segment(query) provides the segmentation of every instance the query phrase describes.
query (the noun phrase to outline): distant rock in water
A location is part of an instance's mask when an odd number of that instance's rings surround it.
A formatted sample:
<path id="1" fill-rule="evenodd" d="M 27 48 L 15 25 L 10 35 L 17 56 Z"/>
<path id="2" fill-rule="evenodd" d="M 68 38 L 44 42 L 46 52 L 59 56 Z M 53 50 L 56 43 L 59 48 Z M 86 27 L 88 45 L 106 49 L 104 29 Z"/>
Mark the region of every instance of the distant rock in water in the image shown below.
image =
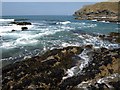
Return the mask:
<path id="1" fill-rule="evenodd" d="M 22 25 L 33 25 L 29 22 L 11 22 L 10 24 Z"/>
<path id="2" fill-rule="evenodd" d="M 100 2 L 102 3 L 98 3 L 91 5 L 84 6 L 84 7 L 74 13 L 74 16 L 78 16 L 74 19 L 85 20 L 91 20 L 104 21 L 115 22 L 119 22 L 118 19 L 118 12 L 119 8 L 118 10 L 119 4 L 119 2 Z"/>
<path id="3" fill-rule="evenodd" d="M 20 28 L 23 30 L 21 31 L 27 30 L 29 28 L 25 27 Z"/>

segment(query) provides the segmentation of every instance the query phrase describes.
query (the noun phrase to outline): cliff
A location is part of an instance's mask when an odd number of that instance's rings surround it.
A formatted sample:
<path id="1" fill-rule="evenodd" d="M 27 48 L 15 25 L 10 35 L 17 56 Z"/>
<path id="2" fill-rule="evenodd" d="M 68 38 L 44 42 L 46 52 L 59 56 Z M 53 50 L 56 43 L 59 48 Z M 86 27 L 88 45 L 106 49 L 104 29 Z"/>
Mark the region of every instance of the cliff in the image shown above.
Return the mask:
<path id="1" fill-rule="evenodd" d="M 79 10 L 78 10 L 73 14 L 78 17 L 75 18 L 77 19 L 81 19 L 79 20 L 84 19 L 91 20 L 95 19 L 99 21 L 104 21 L 102 20 L 107 21 L 116 22 L 120 21 L 118 19 L 119 14 L 118 16 L 119 8 L 118 8 L 120 4 L 119 2 L 99 2 L 101 3 L 92 4 L 94 5 L 89 5 L 85 6 Z"/>

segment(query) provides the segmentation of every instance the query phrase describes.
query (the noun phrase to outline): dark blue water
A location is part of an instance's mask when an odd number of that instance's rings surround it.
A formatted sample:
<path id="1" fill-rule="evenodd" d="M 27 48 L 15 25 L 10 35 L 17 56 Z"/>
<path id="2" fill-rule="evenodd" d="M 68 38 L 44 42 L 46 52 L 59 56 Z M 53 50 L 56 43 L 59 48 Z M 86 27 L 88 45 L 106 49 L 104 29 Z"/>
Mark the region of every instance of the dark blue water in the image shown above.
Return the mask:
<path id="1" fill-rule="evenodd" d="M 9 18 L 13 19 L 13 18 L 17 20 L 18 19 L 29 19 L 27 21 L 37 22 L 35 21 L 39 22 L 40 21 L 47 21 L 49 24 L 49 22 L 52 23 L 51 26 L 53 24 L 54 26 L 54 22 L 63 21 L 64 22 L 65 21 L 69 21 L 73 23 L 77 23 L 75 29 L 78 30 L 82 30 L 87 32 L 91 32 L 107 34 L 111 32 L 118 32 L 118 24 L 114 23 L 108 23 L 102 22 L 98 22 L 86 20 L 77 20 L 73 19 L 76 17 L 72 16 L 65 16 L 61 15 L 63 16 L 59 15 L 60 16 L 54 15 L 46 15 L 42 16 L 44 15 L 39 16 L 35 15 L 37 16 L 4 16 L 2 17 L 8 19 Z M 88 27 L 84 28 L 86 27 L 82 27 L 82 25 L 78 23 L 85 23 L 87 25 L 88 23 Z M 97 26 L 94 27 L 95 24 Z M 93 27 L 92 25 L 93 24 Z"/>

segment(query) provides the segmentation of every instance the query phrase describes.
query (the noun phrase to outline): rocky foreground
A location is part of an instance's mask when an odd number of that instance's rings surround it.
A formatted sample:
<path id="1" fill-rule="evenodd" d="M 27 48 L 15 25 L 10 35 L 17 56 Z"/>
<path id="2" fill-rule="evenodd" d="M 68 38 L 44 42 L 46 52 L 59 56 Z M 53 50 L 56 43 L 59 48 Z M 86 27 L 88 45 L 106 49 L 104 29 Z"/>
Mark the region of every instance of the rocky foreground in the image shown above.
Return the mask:
<path id="1" fill-rule="evenodd" d="M 36 56 L 29 59 L 23 60 L 24 61 L 14 63 L 14 64 L 3 67 L 2 72 L 2 90 L 19 90 L 23 89 L 27 90 L 28 89 L 33 90 L 37 88 L 41 88 L 51 90 L 66 90 L 81 88 L 86 88 L 89 90 L 94 90 L 98 88 L 101 90 L 106 89 L 115 88 L 113 89 L 118 90 L 120 89 L 119 84 L 120 86 L 120 55 L 120 48 L 116 49 L 113 49 L 109 50 L 105 48 L 101 48 L 97 49 L 93 48 L 92 45 L 82 46 L 81 47 L 73 46 L 72 46 L 59 49 L 56 49 L 48 51 L 41 56 Z M 74 71 L 74 75 L 68 77 L 69 73 L 65 73 L 71 68 L 74 66 L 78 67 L 82 64 L 82 60 L 83 59 L 78 56 L 85 50 L 89 51 L 91 52 L 86 53 L 89 57 L 89 63 L 81 69 L 82 68 L 77 68 L 81 70 L 78 70 Z"/>

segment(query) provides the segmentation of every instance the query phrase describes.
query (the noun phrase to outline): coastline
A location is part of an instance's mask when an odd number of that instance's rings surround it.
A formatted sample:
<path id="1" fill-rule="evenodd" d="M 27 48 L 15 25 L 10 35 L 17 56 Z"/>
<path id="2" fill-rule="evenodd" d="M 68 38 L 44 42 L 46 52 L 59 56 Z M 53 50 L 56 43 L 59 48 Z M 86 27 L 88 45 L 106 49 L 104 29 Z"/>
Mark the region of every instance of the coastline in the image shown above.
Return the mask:
<path id="1" fill-rule="evenodd" d="M 75 88 L 84 88 L 82 87 L 91 88 L 98 88 L 100 89 L 102 87 L 97 87 L 97 85 L 108 88 L 110 89 L 111 87 L 116 89 L 120 88 L 117 85 L 120 81 L 115 78 L 120 78 L 120 73 L 119 68 L 120 62 L 119 52 L 120 48 L 112 49 L 108 49 L 103 47 L 99 48 L 95 48 L 91 45 L 85 45 L 83 46 L 72 46 L 64 47 L 60 49 L 56 49 L 50 50 L 45 53 L 42 55 L 37 56 L 26 59 L 22 61 L 16 62 L 12 64 L 6 66 L 2 68 L 2 89 L 5 90 L 9 88 L 10 89 L 18 89 L 16 88 L 23 89 L 28 89 L 43 88 L 48 89 L 46 88 L 58 89 L 60 90 L 68 88 L 68 89 Z M 120 34 L 114 33 L 112 33 L 113 37 Z M 109 80 L 105 79 L 108 77 L 112 78 Z M 88 62 L 86 62 L 87 58 L 89 58 Z M 101 83 L 98 81 L 102 80 L 102 82 Z M 84 83 L 85 82 L 88 84 L 84 85 Z M 116 86 L 113 85 L 116 84 Z"/>
<path id="2" fill-rule="evenodd" d="M 68 47 L 61 49 L 55 49 L 47 52 L 41 56 L 37 56 L 27 59 L 23 61 L 17 62 L 13 64 L 2 68 L 2 74 L 3 72 L 2 79 L 3 77 L 2 86 L 3 90 L 10 89 L 15 89 L 19 88 L 23 89 L 32 88 L 30 89 L 37 88 L 49 88 L 60 89 L 60 90 L 64 88 L 65 89 L 69 87 L 69 89 L 77 87 L 80 88 L 78 84 L 79 84 L 84 81 L 95 80 L 96 80 L 96 82 L 92 83 L 91 82 L 91 86 L 93 84 L 95 88 L 97 86 L 94 84 L 98 82 L 97 81 L 98 79 L 109 76 L 114 74 L 118 74 L 118 77 L 120 72 L 118 68 L 119 68 L 120 60 L 119 53 L 119 49 L 115 49 L 111 50 L 104 48 L 95 49 L 88 45 L 89 46 L 80 47 L 76 47 L 74 46 Z M 79 67 L 78 61 L 80 61 L 80 63 L 82 63 L 82 59 L 78 56 L 85 50 L 91 51 L 88 54 L 89 58 L 91 58 L 89 64 L 84 67 L 80 73 L 78 73 L 80 68 Z M 107 82 L 120 82 L 115 80 L 114 79 L 114 78 L 110 81 L 108 80 Z M 112 84 L 108 84 L 110 85 L 114 88 L 119 88 L 116 86 L 112 86 Z M 75 71 L 71 72 L 73 65 Z M 85 88 L 90 87 L 89 83 Z M 71 76 L 72 72 L 76 74 Z M 67 73 L 68 69 L 70 71 Z M 106 84 L 108 83 L 103 83 Z"/>
<path id="3" fill-rule="evenodd" d="M 14 61 L 9 60 L 5 62 L 4 61 L 2 62 L 9 65 L 5 65 L 2 69 L 2 88 L 3 90 L 10 89 L 26 89 L 30 88 L 32 89 L 39 88 L 43 88 L 47 89 L 49 88 L 61 90 L 65 89 L 78 88 L 83 88 L 85 87 L 89 89 L 96 88 L 102 89 L 100 88 L 103 87 L 109 87 L 109 89 L 114 88 L 119 88 L 117 84 L 119 84 L 120 80 L 115 79 L 120 77 L 119 64 L 119 57 L 119 52 L 120 46 L 119 48 L 120 39 L 119 37 L 120 33 L 118 32 L 112 32 L 108 34 L 93 34 L 91 31 L 91 34 L 83 31 L 83 33 L 81 29 L 77 31 L 71 30 L 70 34 L 71 33 L 72 33 L 78 37 L 79 37 L 78 40 L 83 39 L 83 44 L 81 45 L 80 41 L 79 44 L 77 42 L 77 46 L 72 43 L 62 43 L 62 47 L 58 47 L 51 49 L 52 47 L 48 49 L 45 53 L 38 55 L 32 56 L 28 54 L 29 55 L 24 55 L 23 59 L 19 59 L 18 61 L 17 57 Z M 58 19 L 56 20 L 59 22 L 47 23 L 53 26 L 56 25 L 64 25 L 62 26 L 68 25 L 73 23 L 68 20 L 62 20 L 58 21 Z M 31 21 L 27 22 L 23 20 L 24 21 L 18 22 L 20 21 L 11 22 L 11 23 L 16 25 L 17 24 L 21 27 L 28 27 L 27 26 L 27 24 L 33 24 Z M 20 27 L 19 32 L 17 35 L 21 34 L 20 33 L 20 32 L 24 33 L 28 31 L 29 33 L 29 28 L 23 31 Z M 10 33 L 17 33 L 17 29 L 16 31 L 10 31 Z M 81 22 L 80 25 L 85 25 L 85 23 Z M 110 80 L 106 80 L 109 76 Z M 62 38 L 62 37 L 59 37 L 59 39 Z M 52 32 L 50 34 L 54 32 L 52 30 Z M 20 40 L 22 40 L 21 38 L 20 36 Z M 24 37 L 22 37 L 25 41 Z M 88 26 L 89 28 L 89 23 Z M 45 34 L 46 36 L 46 31 Z M 63 32 L 62 35 L 63 36 Z"/>
<path id="4" fill-rule="evenodd" d="M 77 17 L 74 19 L 81 20 L 92 20 L 101 21 L 108 22 L 119 23 L 120 22 L 119 17 L 119 2 L 101 2 L 91 5 L 87 5 L 78 10 L 74 13 L 74 17 L 75 16 Z"/>
<path id="5" fill-rule="evenodd" d="M 74 19 L 79 20 L 88 20 L 101 22 L 112 23 L 118 23 L 119 25 L 120 21 L 119 19 L 118 21 L 118 17 L 114 19 L 110 18 L 101 18 L 103 17 L 93 18 L 92 17 L 90 18 L 91 17 L 85 18 L 77 17 Z"/>
<path id="6" fill-rule="evenodd" d="M 18 4 L 14 3 L 12 7 L 15 7 L 15 11 L 19 11 L 14 13 L 14 8 L 10 10 L 6 8 L 6 10 L 13 11 L 13 13 L 5 14 L 9 16 L 3 16 L 3 19 L 0 19 L 0 38 L 2 41 L 0 44 L 0 50 L 2 50 L 2 58 L 0 62 L 2 62 L 2 66 L 0 68 L 2 72 L 0 76 L 1 80 L 1 85 L 0 89 L 5 90 L 34 90 L 38 89 L 53 90 L 76 90 L 80 89 L 95 90 L 99 89 L 100 90 L 110 90 L 108 89 L 120 90 L 120 46 L 120 36 L 119 27 L 120 21 L 118 20 L 119 16 L 118 11 L 119 2 L 99 2 L 95 4 L 91 5 L 87 5 L 84 3 L 79 5 L 84 7 L 74 12 L 74 15 L 59 15 L 68 12 L 74 8 L 78 5 L 79 6 L 78 2 L 74 3 L 75 7 L 70 2 L 66 6 L 66 2 L 60 5 L 56 3 L 49 3 L 51 4 L 45 3 L 24 3 Z M 60 9 L 62 5 L 69 8 L 69 11 L 64 11 L 65 8 Z M 24 13 L 18 10 L 22 10 L 26 13 L 22 15 L 16 13 Z M 51 14 L 49 15 L 37 15 L 40 14 L 45 14 L 43 13 Z M 22 7 L 27 5 L 28 5 L 28 8 Z M 32 14 L 32 11 L 37 12 Z M 10 2 L 10 9 L 12 4 Z M 9 7 L 9 5 L 5 4 Z M 51 15 L 52 13 L 55 15 Z"/>

